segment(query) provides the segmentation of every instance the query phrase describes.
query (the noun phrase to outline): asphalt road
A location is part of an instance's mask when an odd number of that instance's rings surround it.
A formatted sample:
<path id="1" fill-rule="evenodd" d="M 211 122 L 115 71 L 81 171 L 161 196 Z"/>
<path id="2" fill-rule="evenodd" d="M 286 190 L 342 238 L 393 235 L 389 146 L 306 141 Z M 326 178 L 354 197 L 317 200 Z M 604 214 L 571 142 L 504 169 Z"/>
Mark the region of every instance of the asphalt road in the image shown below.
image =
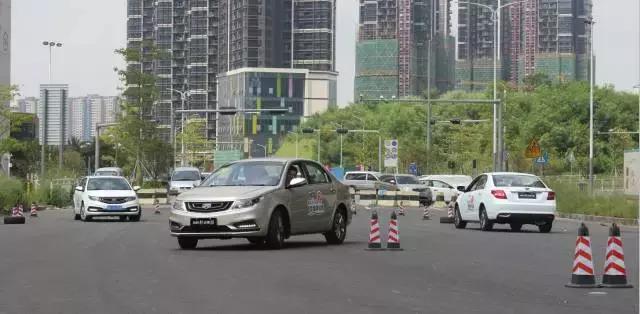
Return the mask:
<path id="1" fill-rule="evenodd" d="M 423 221 L 419 210 L 411 210 L 399 221 L 400 237 L 404 251 L 365 251 L 368 234 L 368 216 L 361 210 L 349 227 L 347 240 L 343 246 L 327 246 L 322 236 L 314 235 L 290 238 L 286 250 L 272 251 L 256 248 L 243 239 L 201 241 L 197 250 L 185 251 L 179 249 L 175 238 L 169 237 L 167 214 L 154 215 L 147 209 L 141 222 L 73 222 L 70 210 L 44 211 L 40 217 L 28 220 L 27 225 L 0 225 L 0 313 L 445 313 L 449 314 L 464 313 L 638 313 L 638 229 L 622 228 L 629 279 L 637 285 L 632 289 L 572 289 L 563 287 L 569 280 L 577 226 L 577 221 L 557 221 L 551 234 L 541 234 L 528 226 L 520 233 L 508 232 L 505 225 L 495 232 L 480 232 L 473 223 L 465 230 L 455 230 L 452 225 L 441 225 L 437 219 Z M 597 273 L 602 274 L 607 236 L 607 227 L 589 223 Z M 381 210 L 381 222 L 385 235 L 390 210 Z"/>

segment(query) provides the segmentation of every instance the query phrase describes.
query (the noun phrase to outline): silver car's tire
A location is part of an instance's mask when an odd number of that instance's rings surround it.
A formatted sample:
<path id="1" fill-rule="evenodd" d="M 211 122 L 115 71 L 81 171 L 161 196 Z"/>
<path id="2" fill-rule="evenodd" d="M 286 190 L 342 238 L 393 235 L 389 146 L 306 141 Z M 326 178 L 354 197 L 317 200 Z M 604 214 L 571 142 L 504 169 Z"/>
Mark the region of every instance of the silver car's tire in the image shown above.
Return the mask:
<path id="1" fill-rule="evenodd" d="M 493 228 L 493 222 L 489 219 L 485 208 L 481 206 L 480 211 L 480 218 L 479 216 L 480 222 L 480 227 L 482 231 L 491 231 Z"/>
<path id="2" fill-rule="evenodd" d="M 85 222 L 91 220 L 91 218 L 90 216 L 86 214 L 86 212 L 84 208 L 84 204 L 81 204 L 80 213 L 80 219 Z"/>
<path id="3" fill-rule="evenodd" d="M 265 237 L 267 247 L 274 249 L 279 249 L 283 248 L 284 244 L 285 236 L 286 238 L 284 223 L 282 216 L 281 210 L 275 210 L 272 214 L 269 223 L 268 232 L 266 238 Z"/>
<path id="4" fill-rule="evenodd" d="M 343 209 L 338 209 L 335 214 L 332 225 L 332 230 L 323 234 L 328 244 L 342 244 L 346 238 L 347 228 L 347 222 L 345 212 Z"/>
<path id="5" fill-rule="evenodd" d="M 178 237 L 178 243 L 181 249 L 194 249 L 196 248 L 198 243 L 198 239 L 197 238 L 183 237 Z"/>

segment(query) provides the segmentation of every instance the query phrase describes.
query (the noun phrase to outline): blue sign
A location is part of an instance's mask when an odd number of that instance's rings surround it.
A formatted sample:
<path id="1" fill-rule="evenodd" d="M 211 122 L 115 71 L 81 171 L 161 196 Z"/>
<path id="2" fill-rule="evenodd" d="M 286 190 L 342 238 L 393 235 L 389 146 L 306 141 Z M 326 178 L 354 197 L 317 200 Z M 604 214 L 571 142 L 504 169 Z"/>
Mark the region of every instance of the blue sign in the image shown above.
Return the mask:
<path id="1" fill-rule="evenodd" d="M 549 161 L 549 157 L 548 152 L 545 151 L 542 156 L 540 156 L 534 159 L 534 162 L 538 164 L 547 164 Z"/>
<path id="2" fill-rule="evenodd" d="M 418 174 L 418 171 L 416 163 L 410 163 L 408 168 L 408 172 L 411 174 L 416 175 Z"/>

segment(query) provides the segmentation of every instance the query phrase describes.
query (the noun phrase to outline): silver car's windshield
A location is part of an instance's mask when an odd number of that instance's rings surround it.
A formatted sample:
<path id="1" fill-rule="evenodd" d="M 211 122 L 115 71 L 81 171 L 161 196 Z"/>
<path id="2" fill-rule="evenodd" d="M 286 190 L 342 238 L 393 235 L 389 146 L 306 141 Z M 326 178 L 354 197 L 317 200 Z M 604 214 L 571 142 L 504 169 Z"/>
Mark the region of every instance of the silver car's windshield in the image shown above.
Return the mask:
<path id="1" fill-rule="evenodd" d="M 248 161 L 229 164 L 218 169 L 207 178 L 200 186 L 275 186 L 279 184 L 281 176 L 284 166 L 284 162 L 272 161 Z"/>
<path id="2" fill-rule="evenodd" d="M 130 186 L 125 179 L 121 178 L 91 178 L 87 184 L 87 190 L 91 191 L 96 190 L 131 190 Z"/>
<path id="3" fill-rule="evenodd" d="M 200 180 L 200 176 L 199 172 L 195 171 L 188 170 L 184 170 L 182 171 L 177 171 L 173 173 L 171 180 L 174 181 L 195 181 Z"/>

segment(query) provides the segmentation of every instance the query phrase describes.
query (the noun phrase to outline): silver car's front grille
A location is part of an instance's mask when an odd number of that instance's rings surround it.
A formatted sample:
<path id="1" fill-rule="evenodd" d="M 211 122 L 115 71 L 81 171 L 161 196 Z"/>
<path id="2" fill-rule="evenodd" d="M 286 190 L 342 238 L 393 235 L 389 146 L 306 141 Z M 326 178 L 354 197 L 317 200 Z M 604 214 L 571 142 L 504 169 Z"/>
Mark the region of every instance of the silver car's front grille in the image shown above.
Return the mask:
<path id="1" fill-rule="evenodd" d="M 186 205 L 187 210 L 193 212 L 214 212 L 223 211 L 229 209 L 234 202 L 187 202 Z"/>
<path id="2" fill-rule="evenodd" d="M 122 204 L 127 202 L 127 198 L 125 197 L 102 197 L 98 200 L 100 200 L 100 202 L 108 204 Z"/>

